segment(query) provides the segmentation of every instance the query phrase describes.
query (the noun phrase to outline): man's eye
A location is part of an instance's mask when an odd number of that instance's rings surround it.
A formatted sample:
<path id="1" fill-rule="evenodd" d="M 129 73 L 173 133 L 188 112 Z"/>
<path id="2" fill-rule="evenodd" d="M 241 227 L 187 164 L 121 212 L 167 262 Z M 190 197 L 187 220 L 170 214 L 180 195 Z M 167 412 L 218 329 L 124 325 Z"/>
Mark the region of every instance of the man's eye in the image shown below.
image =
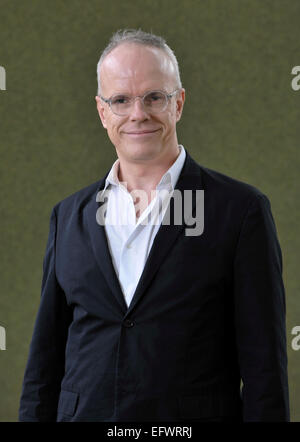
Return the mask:
<path id="1" fill-rule="evenodd" d="M 125 96 L 117 96 L 119 97 L 114 97 L 112 100 L 112 104 L 125 104 L 129 102 L 129 98 Z"/>
<path id="2" fill-rule="evenodd" d="M 162 94 L 158 93 L 152 93 L 146 96 L 146 101 L 155 102 L 163 99 L 164 98 Z"/>

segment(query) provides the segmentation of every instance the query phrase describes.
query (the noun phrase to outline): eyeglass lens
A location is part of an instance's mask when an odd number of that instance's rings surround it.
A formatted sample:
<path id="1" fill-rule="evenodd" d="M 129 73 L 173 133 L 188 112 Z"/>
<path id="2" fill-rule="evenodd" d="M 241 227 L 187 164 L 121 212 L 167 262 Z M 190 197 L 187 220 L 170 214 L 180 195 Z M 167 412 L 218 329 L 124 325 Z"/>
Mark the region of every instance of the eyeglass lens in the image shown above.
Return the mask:
<path id="1" fill-rule="evenodd" d="M 150 112 L 158 112 L 163 111 L 167 103 L 167 99 L 166 95 L 161 92 L 153 91 L 145 95 L 142 100 L 145 110 Z M 111 105 L 112 111 L 117 114 L 124 115 L 129 112 L 133 104 L 134 98 L 129 96 L 123 95 L 117 95 L 111 98 Z"/>

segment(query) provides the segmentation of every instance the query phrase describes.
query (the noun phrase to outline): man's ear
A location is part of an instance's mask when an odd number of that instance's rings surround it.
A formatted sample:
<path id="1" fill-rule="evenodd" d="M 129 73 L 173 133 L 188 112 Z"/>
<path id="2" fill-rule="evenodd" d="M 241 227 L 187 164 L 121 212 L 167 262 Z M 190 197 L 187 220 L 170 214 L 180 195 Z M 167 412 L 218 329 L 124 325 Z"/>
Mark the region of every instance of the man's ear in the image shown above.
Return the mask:
<path id="1" fill-rule="evenodd" d="M 96 104 L 99 116 L 103 126 L 106 130 L 107 127 L 106 122 L 105 112 L 105 109 L 102 103 L 102 101 L 99 96 L 95 96 Z"/>
<path id="2" fill-rule="evenodd" d="M 178 122 L 180 120 L 182 113 L 185 100 L 185 89 L 183 88 L 179 90 L 177 95 L 176 98 L 176 121 Z"/>

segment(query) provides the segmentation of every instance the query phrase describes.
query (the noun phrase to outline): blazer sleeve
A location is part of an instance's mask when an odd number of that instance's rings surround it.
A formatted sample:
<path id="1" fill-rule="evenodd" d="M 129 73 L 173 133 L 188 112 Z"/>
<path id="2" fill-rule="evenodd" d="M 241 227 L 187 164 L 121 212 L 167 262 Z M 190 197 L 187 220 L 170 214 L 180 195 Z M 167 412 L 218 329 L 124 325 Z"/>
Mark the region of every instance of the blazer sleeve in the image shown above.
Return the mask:
<path id="1" fill-rule="evenodd" d="M 56 421 L 57 407 L 59 397 L 61 381 L 64 373 L 64 358 L 66 342 L 71 316 L 70 308 L 67 304 L 65 295 L 56 278 L 55 267 L 56 216 L 55 206 L 51 212 L 49 234 L 43 264 L 43 273 L 40 304 L 35 322 L 28 358 L 23 381 L 19 410 L 19 421 Z"/>
<path id="2" fill-rule="evenodd" d="M 285 317 L 286 313 L 285 292 L 282 276 L 282 256 L 269 200 L 265 195 L 261 194 L 252 199 L 244 219 L 237 246 L 234 267 L 234 288 L 236 339 L 241 377 L 243 385 L 241 392 L 243 407 L 243 421 L 289 421 L 289 403 Z"/>

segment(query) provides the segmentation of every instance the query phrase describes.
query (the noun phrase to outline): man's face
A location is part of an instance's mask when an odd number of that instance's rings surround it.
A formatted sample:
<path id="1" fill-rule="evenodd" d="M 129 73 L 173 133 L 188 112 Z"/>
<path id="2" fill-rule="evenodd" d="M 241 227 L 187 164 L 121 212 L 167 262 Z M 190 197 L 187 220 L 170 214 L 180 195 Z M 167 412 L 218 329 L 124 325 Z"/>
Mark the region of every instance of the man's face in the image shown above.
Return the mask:
<path id="1" fill-rule="evenodd" d="M 152 114 L 144 110 L 140 99 L 136 99 L 128 116 L 119 116 L 114 114 L 107 103 L 96 96 L 98 112 L 103 125 L 107 130 L 110 140 L 116 148 L 119 158 L 132 162 L 144 162 L 162 158 L 170 152 L 174 152 L 177 147 L 176 123 L 180 120 L 185 96 L 184 88 L 169 100 L 166 110 L 160 113 Z M 112 51 L 104 60 L 101 67 L 101 95 L 105 98 L 109 98 L 117 93 L 132 96 L 143 96 L 147 91 L 158 90 L 170 93 L 177 89 L 175 70 L 169 58 L 162 50 L 131 43 L 123 43 Z"/>

